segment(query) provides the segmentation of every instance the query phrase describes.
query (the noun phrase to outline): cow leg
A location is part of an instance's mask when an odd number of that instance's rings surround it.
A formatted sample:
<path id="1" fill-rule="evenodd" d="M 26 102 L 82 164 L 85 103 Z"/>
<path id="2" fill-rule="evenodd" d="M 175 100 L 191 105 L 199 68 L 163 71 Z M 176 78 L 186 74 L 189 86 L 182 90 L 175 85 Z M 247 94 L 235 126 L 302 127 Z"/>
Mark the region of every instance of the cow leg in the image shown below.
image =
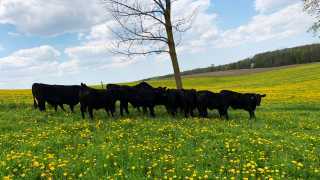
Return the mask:
<path id="1" fill-rule="evenodd" d="M 39 110 L 41 111 L 45 111 L 45 101 L 39 100 L 41 101 L 38 101 Z"/>
<path id="2" fill-rule="evenodd" d="M 186 108 L 184 108 L 184 114 L 185 118 L 188 118 L 188 109 Z"/>
<path id="3" fill-rule="evenodd" d="M 115 112 L 113 107 L 110 108 L 110 113 L 113 118 L 114 116 L 114 112 Z"/>
<path id="4" fill-rule="evenodd" d="M 34 108 L 37 109 L 37 105 L 38 107 L 36 100 L 35 96 L 34 98 L 33 96 L 34 102 Z"/>
<path id="5" fill-rule="evenodd" d="M 249 111 L 250 119 L 251 119 L 255 118 L 255 114 L 254 111 Z"/>
<path id="6" fill-rule="evenodd" d="M 194 114 L 193 109 L 191 107 L 190 112 L 191 117 L 195 117 Z"/>
<path id="7" fill-rule="evenodd" d="M 208 115 L 207 108 L 203 107 L 198 107 L 199 115 L 202 117 L 207 117 Z"/>
<path id="8" fill-rule="evenodd" d="M 69 105 L 71 112 L 74 113 L 74 105 Z"/>
<path id="9" fill-rule="evenodd" d="M 85 117 L 86 107 L 82 104 L 80 106 L 81 113 L 83 120 Z"/>
<path id="10" fill-rule="evenodd" d="M 59 107 L 64 111 L 66 111 L 63 106 L 63 104 L 59 104 Z"/>
<path id="11" fill-rule="evenodd" d="M 255 116 L 254 111 L 249 111 L 250 116 L 249 121 L 250 128 L 252 128 L 253 118 L 254 120 Z"/>
<path id="12" fill-rule="evenodd" d="M 124 107 L 123 106 L 124 102 L 122 100 L 120 103 L 120 115 L 123 116 L 123 111 Z"/>
<path id="13" fill-rule="evenodd" d="M 122 117 L 123 115 L 123 110 L 125 110 L 128 115 L 129 113 L 128 106 L 128 102 L 121 101 L 120 104 L 120 113 Z"/>
<path id="14" fill-rule="evenodd" d="M 203 117 L 208 117 L 208 113 L 207 108 L 202 109 L 204 110 L 203 113 Z"/>
<path id="15" fill-rule="evenodd" d="M 110 116 L 109 108 L 110 109 L 109 107 L 105 107 L 105 110 L 108 116 Z"/>
<path id="16" fill-rule="evenodd" d="M 225 109 L 224 112 L 226 119 L 227 120 L 229 120 L 228 111 L 229 110 Z"/>
<path id="17" fill-rule="evenodd" d="M 218 109 L 219 114 L 220 118 L 221 120 L 223 115 L 223 110 L 222 109 Z"/>
<path id="18" fill-rule="evenodd" d="M 129 112 L 128 107 L 128 102 L 126 102 L 125 105 L 125 110 L 128 116 Z"/>
<path id="19" fill-rule="evenodd" d="M 88 108 L 90 119 L 93 120 L 93 108 L 90 107 Z"/>
<path id="20" fill-rule="evenodd" d="M 225 119 L 228 120 L 228 116 L 227 111 L 225 108 L 219 108 L 218 112 L 219 111 L 220 118 L 222 119 L 223 117 L 227 118 Z"/>
<path id="21" fill-rule="evenodd" d="M 57 109 L 58 105 L 54 105 L 55 112 L 57 112 Z"/>
<path id="22" fill-rule="evenodd" d="M 143 106 L 143 114 L 147 114 L 147 107 L 145 106 Z"/>
<path id="23" fill-rule="evenodd" d="M 173 107 L 171 110 L 170 108 L 170 113 L 174 118 L 176 115 L 176 111 Z"/>
<path id="24" fill-rule="evenodd" d="M 154 106 L 149 106 L 150 113 L 151 117 L 155 117 Z"/>

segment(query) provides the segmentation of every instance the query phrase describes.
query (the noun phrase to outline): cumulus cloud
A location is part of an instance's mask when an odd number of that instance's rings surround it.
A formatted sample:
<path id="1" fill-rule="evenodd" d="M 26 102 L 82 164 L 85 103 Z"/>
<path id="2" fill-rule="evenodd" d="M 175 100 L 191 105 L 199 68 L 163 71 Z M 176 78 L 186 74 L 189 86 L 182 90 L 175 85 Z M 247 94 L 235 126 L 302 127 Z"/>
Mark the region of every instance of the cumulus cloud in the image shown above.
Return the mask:
<path id="1" fill-rule="evenodd" d="M 111 45 L 114 41 L 113 35 L 110 29 L 115 28 L 118 24 L 111 20 L 109 20 L 92 27 L 90 31 L 87 35 L 81 34 L 80 37 L 86 41 L 80 46 L 66 48 L 65 52 L 73 59 L 77 59 L 82 64 L 89 66 L 95 66 L 100 68 L 104 67 L 121 67 L 135 63 L 140 60 L 146 59 L 144 57 L 128 59 L 118 56 L 114 56 L 114 54 L 110 54 Z M 216 14 L 207 12 L 211 2 L 210 0 L 181 0 L 176 2 L 172 8 L 174 21 L 184 17 L 190 17 L 191 13 L 195 12 L 196 15 L 190 30 L 182 35 L 182 43 L 177 52 L 198 52 L 202 50 L 207 43 L 218 35 L 218 29 L 215 24 Z M 161 59 L 168 59 L 168 55 L 160 55 Z M 176 36 L 178 41 L 181 36 Z M 188 12 L 184 10 L 188 8 Z"/>
<path id="2" fill-rule="evenodd" d="M 313 22 L 312 18 L 308 15 L 302 11 L 303 3 L 296 3 L 285 7 L 280 10 L 270 14 L 259 14 L 255 16 L 245 25 L 240 26 L 234 29 L 230 29 L 222 33 L 220 38 L 214 42 L 214 47 L 224 48 L 227 47 L 233 47 L 238 46 L 242 44 L 249 43 L 254 43 L 274 39 L 274 40 L 281 39 L 293 36 L 302 33 L 304 33 Z"/>
<path id="3" fill-rule="evenodd" d="M 297 3 L 298 2 L 302 0 L 256 0 L 255 3 L 255 9 L 260 12 L 265 13 L 277 10 L 286 6 Z"/>
<path id="4" fill-rule="evenodd" d="M 42 46 L 28 49 L 22 49 L 17 51 L 6 57 L 0 58 L 0 81 L 4 83 L 8 83 L 12 82 L 19 83 L 26 83 L 30 84 L 34 81 L 38 79 L 46 79 L 50 77 L 55 77 L 65 75 L 69 73 L 73 73 L 77 71 L 77 61 L 72 60 L 68 61 L 60 61 L 61 53 L 53 47 L 46 45 Z"/>
<path id="5" fill-rule="evenodd" d="M 0 4 L 0 23 L 5 24 L 10 24 L 16 26 L 19 32 L 36 35 L 47 36 L 55 35 L 70 32 L 76 32 L 88 30 L 92 26 L 100 23 L 106 20 L 105 10 L 100 0 L 45 0 L 47 1 L 39 0 L 2 0 Z"/>
<path id="6" fill-rule="evenodd" d="M 134 64 L 146 58 L 141 56 L 129 59 L 111 54 L 109 50 L 114 39 L 109 27 L 115 27 L 118 25 L 106 17 L 105 11 L 98 0 L 76 0 L 50 0 L 46 1 L 40 0 L 2 0 L 0 7 L 0 23 L 11 24 L 17 27 L 18 33 L 23 35 L 23 33 L 49 36 L 71 32 L 76 32 L 82 44 L 67 48 L 62 52 L 66 54 L 66 58 L 63 62 L 60 58 L 65 58 L 58 50 L 50 46 L 43 46 L 27 49 L 19 50 L 6 57 L 0 58 L 0 81 L 3 85 L 12 82 L 32 82 L 36 80 L 43 80 L 72 73 L 96 70 L 104 70 L 108 68 L 123 67 Z M 180 56 L 189 58 L 202 52 L 206 53 L 221 48 L 237 47 L 245 44 L 262 43 L 269 40 L 280 40 L 304 33 L 312 23 L 312 19 L 302 11 L 303 4 L 298 0 L 256 0 L 254 5 L 257 12 L 247 23 L 235 28 L 224 30 L 220 29 L 216 23 L 218 16 L 214 12 L 210 11 L 210 7 L 214 1 L 208 0 L 178 0 L 173 8 L 173 17 L 177 19 L 183 16 L 188 16 L 193 10 L 197 11 L 192 27 L 189 31 L 183 34 L 182 39 L 182 43 L 177 50 Z M 163 62 L 169 59 L 168 54 L 163 54 L 147 58 L 158 62 Z M 15 36 L 15 33 L 10 33 L 11 36 Z"/>
<path id="7" fill-rule="evenodd" d="M 256 8 L 258 12 L 248 23 L 232 29 L 222 30 L 216 25 L 217 15 L 213 12 L 208 11 L 212 1 L 208 0 L 180 0 L 174 7 L 173 12 L 175 19 L 187 15 L 185 9 L 189 12 L 193 10 L 197 10 L 197 14 L 190 30 L 183 35 L 182 43 L 177 50 L 179 54 L 186 56 L 218 48 L 227 48 L 239 46 L 245 44 L 256 43 L 271 40 L 277 40 L 286 38 L 303 33 L 312 23 L 312 19 L 302 11 L 303 4 L 294 0 L 286 1 L 275 1 L 269 0 L 259 1 L 255 1 Z M 82 35 L 86 41 L 81 46 L 66 48 L 66 52 L 71 58 L 79 60 L 82 64 L 100 67 L 106 67 L 102 65 L 107 63 L 107 67 L 118 64 L 115 66 L 125 66 L 130 64 L 124 60 L 114 61 L 120 57 L 111 57 L 108 50 L 113 40 L 112 33 L 108 27 L 113 27 L 117 24 L 111 20 L 106 22 L 93 26 L 87 35 Z M 165 54 L 154 58 L 159 62 L 169 59 Z M 272 12 L 271 9 L 281 8 L 279 10 Z M 266 14 L 267 9 L 269 13 Z M 128 61 L 132 63 L 135 61 Z"/>

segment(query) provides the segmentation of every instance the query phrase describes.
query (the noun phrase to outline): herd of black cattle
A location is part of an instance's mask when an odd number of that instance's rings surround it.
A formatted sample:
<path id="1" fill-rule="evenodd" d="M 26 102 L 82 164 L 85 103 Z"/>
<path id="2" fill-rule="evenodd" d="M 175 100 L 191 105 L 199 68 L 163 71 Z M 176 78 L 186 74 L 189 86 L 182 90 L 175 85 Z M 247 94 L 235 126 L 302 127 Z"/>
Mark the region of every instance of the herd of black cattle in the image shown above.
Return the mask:
<path id="1" fill-rule="evenodd" d="M 80 108 L 83 119 L 85 117 L 85 113 L 89 112 L 90 119 L 93 119 L 93 109 L 105 109 L 107 113 L 112 115 L 113 117 L 116 110 L 116 102 L 120 101 L 120 113 L 123 117 L 124 111 L 129 114 L 128 106 L 129 102 L 133 107 L 138 109 L 142 108 L 145 114 L 149 110 L 150 116 L 155 117 L 154 106 L 164 106 L 169 114 L 175 116 L 179 111 L 183 113 L 185 117 L 194 116 L 194 110 L 197 109 L 200 117 L 208 117 L 208 109 L 212 110 L 217 109 L 221 118 L 224 117 L 228 120 L 228 108 L 231 107 L 234 109 L 242 109 L 248 111 L 250 115 L 250 119 L 255 117 L 255 108 L 261 104 L 261 98 L 267 96 L 264 94 L 262 95 L 254 93 L 240 93 L 228 90 L 223 90 L 218 93 L 214 93 L 206 90 L 201 91 L 197 91 L 193 89 L 184 89 L 180 90 L 176 89 L 169 89 L 165 87 L 159 87 L 155 88 L 145 82 L 142 82 L 134 86 L 112 84 L 108 84 L 106 89 L 96 89 L 89 87 L 85 84 L 68 86 L 62 85 L 52 85 L 37 83 L 32 84 L 32 91 L 35 108 L 39 108 L 40 111 L 45 111 L 47 103 L 53 106 L 57 112 L 58 105 L 63 110 L 65 110 L 63 106 L 64 104 L 68 105 L 73 113 L 75 107 L 80 101 Z"/>

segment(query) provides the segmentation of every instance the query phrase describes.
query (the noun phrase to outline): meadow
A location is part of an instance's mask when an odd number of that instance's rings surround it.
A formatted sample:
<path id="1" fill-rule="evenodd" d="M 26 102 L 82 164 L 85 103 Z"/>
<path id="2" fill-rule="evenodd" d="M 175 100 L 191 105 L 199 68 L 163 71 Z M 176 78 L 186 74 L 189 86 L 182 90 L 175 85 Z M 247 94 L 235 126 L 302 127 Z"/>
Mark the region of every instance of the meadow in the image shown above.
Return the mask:
<path id="1" fill-rule="evenodd" d="M 254 92 L 268 94 L 256 112 L 257 118 L 251 127 L 248 122 L 248 113 L 240 110 L 229 110 L 230 121 L 220 120 L 216 111 L 211 111 L 209 119 L 179 117 L 173 118 L 168 115 L 163 108 L 156 108 L 156 118 L 144 116 L 132 109 L 129 116 L 110 118 L 103 110 L 95 112 L 95 120 L 81 119 L 78 105 L 74 114 L 60 110 L 56 113 L 53 108 L 49 108 L 46 112 L 42 113 L 32 107 L 32 98 L 30 90 L 0 90 L 0 177 L 4 179 L 156 179 L 320 179 L 320 63 L 284 69 L 248 75 L 219 77 L 189 77 L 184 79 L 185 88 L 207 89 L 216 92 L 224 89 L 228 89 L 242 92 Z M 174 87 L 174 80 L 149 81 L 152 85 Z"/>

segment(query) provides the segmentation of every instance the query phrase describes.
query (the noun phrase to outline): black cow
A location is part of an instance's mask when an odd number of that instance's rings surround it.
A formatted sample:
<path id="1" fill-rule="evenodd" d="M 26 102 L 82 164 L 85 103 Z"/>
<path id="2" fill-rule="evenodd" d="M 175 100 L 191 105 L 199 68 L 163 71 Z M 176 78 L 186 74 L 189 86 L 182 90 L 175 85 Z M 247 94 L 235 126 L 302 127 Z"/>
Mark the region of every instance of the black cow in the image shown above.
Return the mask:
<path id="1" fill-rule="evenodd" d="M 149 95 L 155 93 L 159 95 L 157 92 L 161 91 L 161 88 L 154 88 L 146 82 L 142 82 L 134 86 L 112 84 L 107 84 L 107 89 L 113 92 L 116 98 L 116 99 L 120 101 L 120 113 L 122 117 L 123 115 L 123 111 L 124 111 L 128 114 L 129 114 L 128 105 L 129 102 L 133 107 L 138 109 L 140 111 L 139 107 L 143 107 L 144 111 L 145 112 L 146 112 L 148 107 L 143 101 L 150 101 L 149 99 L 155 98 L 154 97 L 154 95 Z M 156 102 L 161 100 L 152 100 L 154 105 L 158 105 L 162 103 L 160 102 Z M 147 93 L 144 96 L 143 93 Z"/>
<path id="2" fill-rule="evenodd" d="M 123 111 L 125 110 L 128 115 L 129 113 L 128 106 L 129 98 L 128 100 L 128 95 L 132 93 L 132 87 L 126 85 L 108 84 L 107 86 L 107 90 L 111 91 L 114 95 L 115 99 L 120 101 L 120 113 L 122 117 L 123 115 Z"/>
<path id="3" fill-rule="evenodd" d="M 46 102 L 51 105 L 55 107 L 55 111 L 57 111 L 57 106 L 60 106 L 63 111 L 64 109 L 63 105 L 68 104 L 72 112 L 74 111 L 74 106 L 78 104 L 79 102 L 79 94 L 80 86 L 74 85 L 69 86 L 61 85 L 51 85 L 39 83 L 34 83 L 32 86 L 32 91 L 34 103 L 34 107 L 36 108 L 38 107 L 40 111 L 45 111 L 45 104 Z"/>
<path id="4" fill-rule="evenodd" d="M 193 118 L 194 115 L 193 112 L 196 107 L 197 103 L 197 94 L 196 90 L 192 89 L 183 89 L 179 91 L 181 100 L 181 104 L 180 106 L 184 113 L 185 117 L 188 117 L 190 114 Z"/>
<path id="5" fill-rule="evenodd" d="M 228 114 L 227 112 L 228 106 L 227 102 L 223 99 L 223 96 L 219 93 L 212 93 L 214 92 L 203 90 L 205 91 L 198 91 L 197 94 L 197 106 L 199 113 L 200 116 L 203 117 L 208 117 L 208 109 L 213 110 L 213 109 L 217 109 L 221 119 L 224 115 L 227 120 L 228 118 Z"/>
<path id="6" fill-rule="evenodd" d="M 180 90 L 176 89 L 168 89 L 166 92 L 166 102 L 167 100 L 166 106 L 168 113 L 174 116 L 177 114 L 178 109 L 179 109 L 183 112 L 185 117 L 188 117 L 189 115 L 194 116 L 193 111 L 196 107 L 197 100 L 196 97 L 196 90 L 192 89 L 184 89 Z"/>
<path id="7" fill-rule="evenodd" d="M 167 89 L 166 92 L 166 108 L 169 114 L 172 114 L 170 115 L 174 116 L 176 115 L 179 108 L 181 108 L 181 99 L 180 95 L 179 90 L 175 89 Z"/>
<path id="8" fill-rule="evenodd" d="M 224 90 L 220 91 L 220 93 L 223 97 L 224 101 L 225 101 L 229 104 L 227 105 L 230 106 L 234 109 L 242 109 L 247 111 L 248 113 L 249 111 L 250 119 L 255 118 L 255 110 L 257 106 L 260 106 L 261 100 L 264 96 L 265 97 L 267 96 L 264 94 L 246 93 L 240 93 L 228 90 Z"/>
<path id="9" fill-rule="evenodd" d="M 104 90 L 89 88 L 86 84 L 82 83 L 81 82 L 81 86 L 79 94 L 80 100 L 80 107 L 82 118 L 85 118 L 85 113 L 88 110 L 90 118 L 93 119 L 93 109 L 97 109 L 96 110 L 104 108 L 108 115 L 110 111 L 112 117 L 114 116 L 115 108 L 115 104 L 116 100 L 112 92 L 108 90 L 102 89 Z"/>

